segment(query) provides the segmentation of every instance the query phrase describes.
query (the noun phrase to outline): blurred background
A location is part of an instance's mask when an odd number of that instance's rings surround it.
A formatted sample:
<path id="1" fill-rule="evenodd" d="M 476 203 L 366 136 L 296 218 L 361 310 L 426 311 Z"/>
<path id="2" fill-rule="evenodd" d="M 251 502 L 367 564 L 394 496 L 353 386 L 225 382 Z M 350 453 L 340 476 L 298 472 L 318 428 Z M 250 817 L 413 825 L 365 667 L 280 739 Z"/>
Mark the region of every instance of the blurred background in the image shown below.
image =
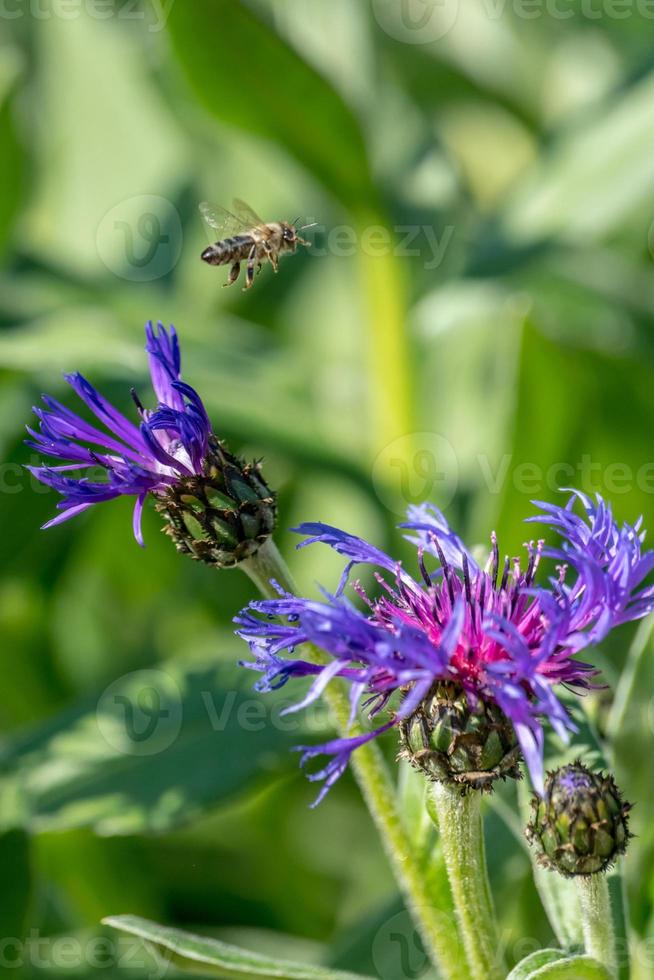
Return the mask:
<path id="1" fill-rule="evenodd" d="M 432 498 L 469 542 L 485 546 L 494 527 L 506 552 L 519 553 L 532 497 L 552 499 L 561 484 L 604 493 L 621 517 L 654 523 L 654 110 L 653 5 L 635 1 L 405 0 L 4 0 L 0 12 L 0 662 L 2 666 L 0 820 L 4 888 L 0 900 L 0 962 L 10 976 L 140 978 L 162 975 L 145 949 L 98 925 L 104 914 L 132 912 L 263 950 L 395 980 L 428 976 L 425 960 L 354 782 L 348 774 L 317 810 L 308 809 L 316 790 L 300 773 L 291 745 L 324 738 L 330 720 L 319 710 L 300 720 L 279 719 L 285 691 L 260 703 L 250 690 L 253 676 L 234 665 L 245 649 L 232 635 L 231 618 L 254 594 L 245 575 L 200 567 L 174 553 L 152 509 L 144 515 L 145 551 L 132 539 L 129 501 L 112 502 L 47 533 L 38 528 L 53 512 L 57 498 L 20 467 L 36 460 L 22 441 L 32 406 L 44 390 L 74 405 L 61 373 L 79 369 L 128 413 L 132 384 L 150 404 L 142 327 L 147 318 L 175 323 L 182 337 L 185 378 L 201 392 L 218 432 L 246 456 L 264 457 L 267 478 L 280 494 L 280 545 L 304 589 L 333 585 L 342 562 L 318 548 L 296 553 L 290 527 L 302 519 L 333 522 L 411 559 L 395 527 L 407 504 Z M 654 825 L 648 820 L 654 738 L 654 667 L 647 628 L 622 631 L 597 654 L 611 689 L 593 708 L 627 798 L 637 801 L 628 871 L 632 929 L 642 947 L 653 936 Z M 227 273 L 199 262 L 208 239 L 197 209 L 205 198 L 227 207 L 234 196 L 245 198 L 267 220 L 313 220 L 312 248 L 282 261 L 278 277 L 266 267 L 250 293 L 221 289 Z M 510 787 L 488 813 L 493 883 L 511 958 L 528 953 L 517 940 L 553 943 L 516 830 Z"/>

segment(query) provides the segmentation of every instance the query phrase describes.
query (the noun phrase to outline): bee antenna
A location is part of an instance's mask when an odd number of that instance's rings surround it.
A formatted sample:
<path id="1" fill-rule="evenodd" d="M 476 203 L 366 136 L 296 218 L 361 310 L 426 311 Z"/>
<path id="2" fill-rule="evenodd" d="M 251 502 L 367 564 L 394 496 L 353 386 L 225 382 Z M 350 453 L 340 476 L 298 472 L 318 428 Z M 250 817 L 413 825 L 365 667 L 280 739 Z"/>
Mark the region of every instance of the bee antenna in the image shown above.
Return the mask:
<path id="1" fill-rule="evenodd" d="M 304 230 L 308 228 L 314 227 L 318 225 L 318 222 L 314 222 L 303 225 L 296 229 L 297 230 L 299 231 Z"/>

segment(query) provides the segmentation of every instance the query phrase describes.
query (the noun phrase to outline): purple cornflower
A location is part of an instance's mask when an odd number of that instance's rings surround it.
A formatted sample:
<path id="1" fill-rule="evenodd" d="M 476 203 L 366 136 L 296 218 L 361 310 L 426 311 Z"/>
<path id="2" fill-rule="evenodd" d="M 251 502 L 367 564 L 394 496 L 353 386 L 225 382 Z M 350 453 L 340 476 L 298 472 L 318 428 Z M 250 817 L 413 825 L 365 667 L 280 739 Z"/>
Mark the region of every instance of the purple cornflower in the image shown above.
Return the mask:
<path id="1" fill-rule="evenodd" d="M 181 359 L 177 335 L 172 325 L 168 331 L 160 322 L 155 329 L 150 321 L 145 328 L 151 382 L 159 404 L 154 411 L 146 410 L 132 391 L 140 418 L 138 427 L 116 409 L 79 373 L 66 375 L 66 380 L 104 428 L 88 422 L 53 398 L 42 395 L 46 408 L 33 408 L 39 422 L 39 431 L 28 428 L 31 439 L 26 442 L 46 456 L 67 461 L 59 465 L 28 467 L 37 478 L 60 493 L 63 498 L 56 507 L 62 512 L 45 524 L 47 528 L 66 521 L 95 504 L 125 495 L 135 496 L 133 527 L 136 540 L 142 546 L 141 518 L 143 506 L 148 494 L 159 496 L 184 478 L 202 475 L 212 435 L 211 425 L 200 397 L 194 389 L 180 379 Z M 67 476 L 68 471 L 104 469 L 104 479 Z"/>
<path id="2" fill-rule="evenodd" d="M 413 714 L 438 682 L 452 682 L 461 688 L 472 706 L 480 700 L 498 705 L 512 724 L 536 789 L 543 791 L 543 719 L 566 741 L 575 726 L 553 690 L 558 683 L 578 692 L 593 688 L 594 667 L 575 658 L 581 650 L 602 640 L 614 626 L 642 617 L 654 609 L 654 588 L 641 583 L 654 566 L 654 551 L 642 551 L 641 523 L 619 526 L 599 494 L 596 500 L 573 490 L 565 507 L 534 501 L 542 513 L 528 520 L 553 525 L 562 540 L 558 548 L 545 548 L 542 541 L 528 543 L 526 567 L 508 557 L 501 563 L 495 534 L 487 564 L 481 568 L 435 506 L 410 507 L 407 522 L 400 526 L 414 532 L 406 537 L 417 545 L 421 582 L 416 581 L 396 561 L 360 538 L 321 523 L 306 523 L 295 530 L 309 537 L 297 547 L 323 541 L 349 560 L 335 595 L 326 593 L 320 602 L 281 592 L 279 599 L 254 602 L 237 617 L 238 634 L 248 642 L 256 660 L 242 665 L 263 673 L 256 687 L 265 692 L 282 686 L 292 677 L 315 677 L 304 699 L 287 711 L 297 711 L 314 701 L 335 676 L 349 681 L 353 722 L 361 705 L 372 720 L 399 691 L 389 722 L 355 738 L 339 738 L 318 746 L 302 746 L 302 763 L 321 754 L 332 757 L 325 767 L 308 778 L 324 782 L 316 804 L 344 771 L 354 750 Z M 358 581 L 352 587 L 368 608 L 362 612 L 343 594 L 353 566 L 363 563 L 375 566 L 379 592 L 371 599 Z M 331 655 L 327 667 L 293 656 L 296 648 L 309 641 Z M 541 555 L 560 561 L 546 587 L 536 587 L 535 578 Z M 438 568 L 428 571 L 426 556 L 438 559 Z M 573 510 L 577 500 L 584 506 L 584 518 Z"/>

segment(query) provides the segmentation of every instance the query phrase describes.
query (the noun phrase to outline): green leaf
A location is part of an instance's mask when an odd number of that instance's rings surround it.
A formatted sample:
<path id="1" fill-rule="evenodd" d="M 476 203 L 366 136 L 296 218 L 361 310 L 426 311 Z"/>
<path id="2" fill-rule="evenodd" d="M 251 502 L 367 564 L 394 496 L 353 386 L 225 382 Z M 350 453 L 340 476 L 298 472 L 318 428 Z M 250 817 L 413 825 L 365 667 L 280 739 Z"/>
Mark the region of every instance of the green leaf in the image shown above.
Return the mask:
<path id="1" fill-rule="evenodd" d="M 424 776 L 404 760 L 399 760 L 398 765 L 399 770 L 398 784 L 399 808 L 408 833 L 414 843 L 422 841 L 425 835 L 433 830 L 433 824 L 426 808 L 426 795 L 427 783 Z"/>
<path id="2" fill-rule="evenodd" d="M 13 100 L 10 93 L 7 94 L 0 92 L 0 143 L 2 150 L 0 157 L 0 186 L 2 190 L 0 197 L 0 251 L 4 250 L 7 241 L 21 202 L 21 191 L 23 187 L 24 157 L 23 149 L 16 130 L 13 112 Z"/>
<path id="3" fill-rule="evenodd" d="M 654 688 L 654 645 L 653 641 L 654 617 L 649 617 L 641 623 L 627 654 L 626 661 L 616 691 L 607 727 L 617 767 L 621 775 L 621 786 L 627 798 L 635 802 L 648 799 L 651 793 L 651 774 L 641 762 L 654 750 L 654 726 L 652 722 L 652 692 Z M 639 837 L 644 835 L 651 845 L 654 837 L 651 824 L 646 814 L 639 815 L 637 806 L 634 813 Z"/>
<path id="4" fill-rule="evenodd" d="M 607 732 L 621 789 L 626 799 L 637 803 L 649 799 L 651 792 L 651 774 L 642 763 L 643 758 L 650 758 L 654 750 L 654 726 L 652 722 L 652 693 L 654 689 L 653 618 L 649 617 L 640 624 L 630 648 L 615 692 L 615 696 L 607 724 Z M 634 914 L 638 917 L 636 927 L 642 927 L 650 893 L 650 885 L 646 878 L 646 867 L 650 867 L 654 850 L 654 833 L 647 809 L 636 805 L 630 819 L 631 828 L 637 839 L 631 845 L 638 845 L 640 860 L 630 863 L 630 882 Z M 613 896 L 616 885 L 610 881 Z"/>
<path id="5" fill-rule="evenodd" d="M 90 980 L 93 976 L 105 980 L 183 980 L 188 975 L 168 964 L 162 972 L 161 958 L 150 944 L 137 937 L 121 936 L 116 940 L 113 935 L 106 935 L 109 931 L 69 929 L 64 936 L 60 935 L 48 937 L 35 928 L 24 946 L 24 964 L 21 970 L 17 968 L 18 964 L 8 958 L 13 949 L 9 945 L 5 963 L 15 968 L 6 971 L 7 975 L 19 980 Z"/>
<path id="6" fill-rule="evenodd" d="M 193 4 L 174 4 L 170 13 L 169 30 L 175 52 L 199 101 L 221 121 L 277 143 L 290 153 L 344 203 L 358 206 L 371 200 L 371 186 L 366 153 L 359 125 L 352 112 L 333 88 L 270 28 L 244 5 L 234 0 L 200 0 Z"/>
<path id="7" fill-rule="evenodd" d="M 191 668 L 172 662 L 129 673 L 109 685 L 99 697 L 60 714 L 48 723 L 7 742 L 0 755 L 0 819 L 3 827 L 23 826 L 36 831 L 91 827 L 101 834 L 127 834 L 168 830 L 251 786 L 254 779 L 296 770 L 297 760 L 289 750 L 298 740 L 299 731 L 275 723 L 275 699 L 266 703 L 256 695 L 231 689 L 214 668 Z"/>
<path id="8" fill-rule="evenodd" d="M 566 955 L 564 951 L 556 949 L 543 949 L 535 952 L 529 955 L 519 962 L 509 974 L 506 980 L 526 980 L 533 975 L 535 971 L 548 964 L 564 959 Z"/>
<path id="9" fill-rule="evenodd" d="M 257 978 L 261 980 L 280 978 L 287 980 L 355 980 L 357 975 L 332 970 L 312 965 L 305 965 L 275 959 L 246 951 L 235 946 L 161 925 L 136 916 L 125 915 L 107 917 L 102 921 L 106 924 L 140 937 L 155 945 L 166 961 L 194 973 L 225 978 Z"/>
<path id="10" fill-rule="evenodd" d="M 650 116 L 654 84 L 654 76 L 650 73 L 622 93 L 618 100 L 613 94 L 591 114 L 582 126 L 564 128 L 547 154 L 543 154 L 538 165 L 518 187 L 506 212 L 506 230 L 517 240 L 549 239 L 557 235 L 568 241 L 588 241 L 602 238 L 619 227 L 640 208 L 651 208 L 654 136 L 645 122 Z"/>
<path id="11" fill-rule="evenodd" d="M 3 870 L 3 877 L 10 887 L 3 888 L 0 894 L 0 935 L 7 937 L 22 937 L 25 931 L 32 892 L 32 873 L 30 863 L 30 840 L 23 831 L 15 830 L 0 835 L 0 864 Z"/>
<path id="12" fill-rule="evenodd" d="M 518 396 L 514 413 L 514 431 L 508 471 L 500 485 L 502 495 L 499 524 L 496 529 L 505 549 L 519 548 L 525 533 L 524 520 L 535 512 L 529 500 L 537 497 L 561 503 L 565 497 L 556 491 L 556 486 L 581 486 L 588 492 L 599 491 L 612 498 L 610 466 L 618 460 L 626 466 L 632 482 L 629 494 L 618 494 L 614 501 L 617 516 L 632 521 L 639 513 L 648 513 L 651 506 L 651 495 L 639 477 L 643 463 L 642 447 L 649 439 L 654 423 L 654 403 L 647 393 L 651 386 L 651 366 L 644 356 L 612 357 L 608 352 L 558 344 L 543 334 L 531 320 L 525 323 L 520 354 Z M 500 473 L 500 455 L 490 458 L 491 472 Z M 523 480 L 521 469 L 526 463 L 535 474 Z M 621 397 L 626 385 L 630 390 L 630 401 Z M 547 417 L 543 417 L 542 404 L 548 404 Z M 568 423 L 573 416 L 577 421 L 573 428 Z M 588 344 L 596 339 L 587 335 Z"/>
<path id="13" fill-rule="evenodd" d="M 611 973 L 600 963 L 587 955 L 579 955 L 557 960 L 546 964 L 527 974 L 524 980 L 611 980 Z"/>
<path id="14" fill-rule="evenodd" d="M 148 67 L 142 54 L 147 32 L 140 36 L 133 20 L 134 31 L 101 30 L 92 5 L 80 4 L 74 16 L 33 19 L 33 43 L 39 51 L 39 70 L 31 79 L 33 105 L 38 106 L 43 124 L 30 126 L 37 163 L 28 211 L 24 216 L 24 242 L 27 250 L 49 266 L 56 255 L 56 268 L 101 282 L 104 278 L 112 292 L 121 282 L 138 289 L 139 276 L 163 276 L 171 266 L 182 238 L 177 209 L 170 199 L 182 173 L 188 171 L 187 142 L 180 138 L 175 123 L 148 81 Z M 142 215 L 148 214 L 150 232 L 138 232 Z M 112 85 L 103 84 L 111 76 Z"/>

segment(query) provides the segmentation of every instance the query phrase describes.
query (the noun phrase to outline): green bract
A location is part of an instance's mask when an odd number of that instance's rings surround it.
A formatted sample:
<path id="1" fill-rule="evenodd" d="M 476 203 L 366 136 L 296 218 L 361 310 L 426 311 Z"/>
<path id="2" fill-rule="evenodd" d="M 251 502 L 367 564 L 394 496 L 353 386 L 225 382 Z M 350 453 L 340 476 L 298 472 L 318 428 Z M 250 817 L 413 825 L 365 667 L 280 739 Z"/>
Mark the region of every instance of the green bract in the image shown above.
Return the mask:
<path id="1" fill-rule="evenodd" d="M 456 784 L 464 788 L 490 790 L 495 779 L 508 777 L 519 778 L 520 751 L 513 727 L 499 707 L 478 699 L 472 708 L 462 687 L 449 683 L 438 683 L 412 715 L 399 724 L 402 747 L 401 756 L 432 779 Z"/>
<path id="2" fill-rule="evenodd" d="M 174 486 L 169 487 L 156 503 L 156 508 L 165 520 L 165 531 L 173 540 L 178 550 L 208 564 L 219 567 L 233 566 L 254 555 L 274 530 L 276 522 L 276 507 L 275 496 L 263 479 L 259 463 L 246 463 L 230 453 L 222 442 L 212 439 L 203 475 L 180 478 Z"/>
<path id="3" fill-rule="evenodd" d="M 579 761 L 549 773 L 545 785 L 545 795 L 532 800 L 533 815 L 526 832 L 528 840 L 540 849 L 539 861 L 544 866 L 567 876 L 594 874 L 605 870 L 625 849 L 630 836 L 628 828 L 628 815 L 631 805 L 623 801 L 619 790 L 612 775 L 592 772 Z"/>

